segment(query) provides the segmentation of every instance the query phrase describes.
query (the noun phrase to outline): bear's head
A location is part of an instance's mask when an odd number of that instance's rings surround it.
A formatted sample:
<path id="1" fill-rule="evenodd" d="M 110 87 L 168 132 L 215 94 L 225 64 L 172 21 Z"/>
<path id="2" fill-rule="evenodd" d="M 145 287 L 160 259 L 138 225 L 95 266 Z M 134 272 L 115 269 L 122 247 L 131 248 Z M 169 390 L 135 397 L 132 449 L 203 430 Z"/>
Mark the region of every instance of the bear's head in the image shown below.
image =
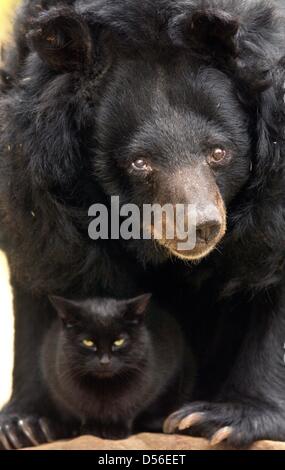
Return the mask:
<path id="1" fill-rule="evenodd" d="M 238 201 L 242 189 L 249 185 L 252 173 L 259 171 L 257 152 L 266 136 L 262 130 L 263 120 L 258 120 L 262 112 L 259 107 L 260 98 L 270 86 L 268 79 L 270 65 L 276 58 L 273 24 L 275 20 L 273 7 L 267 2 L 250 2 L 247 8 L 231 1 L 227 7 L 224 1 L 144 2 L 136 1 L 89 2 L 87 6 L 79 3 L 75 9 L 67 7 L 54 8 L 40 13 L 29 26 L 28 42 L 33 53 L 29 65 L 36 76 L 40 72 L 43 87 L 40 100 L 50 101 L 45 108 L 47 120 L 49 111 L 54 106 L 60 114 L 58 99 L 59 95 L 63 113 L 70 115 L 82 106 L 76 119 L 76 131 L 83 144 L 79 151 L 81 160 L 88 159 L 89 174 L 108 196 L 120 196 L 121 203 L 132 203 L 141 208 L 146 204 L 173 205 L 189 205 L 195 208 L 196 245 L 188 250 L 179 250 L 179 237 L 170 240 L 166 237 L 145 244 L 145 258 L 152 257 L 158 250 L 163 258 L 171 255 L 188 260 L 200 260 L 216 248 L 223 239 L 227 230 L 227 220 Z M 68 110 L 62 98 L 67 88 L 74 101 Z M 68 127 L 65 122 L 63 138 L 71 145 L 75 134 L 74 127 L 72 139 L 65 139 Z M 168 225 L 167 215 L 163 215 L 163 224 Z M 48 87 L 48 93 L 44 99 L 44 87 Z M 51 164 L 49 177 L 53 177 L 53 169 Z M 54 183 L 60 171 L 54 172 Z M 149 229 L 153 236 L 155 229 L 152 225 Z M 264 154 L 269 143 L 264 141 Z"/>

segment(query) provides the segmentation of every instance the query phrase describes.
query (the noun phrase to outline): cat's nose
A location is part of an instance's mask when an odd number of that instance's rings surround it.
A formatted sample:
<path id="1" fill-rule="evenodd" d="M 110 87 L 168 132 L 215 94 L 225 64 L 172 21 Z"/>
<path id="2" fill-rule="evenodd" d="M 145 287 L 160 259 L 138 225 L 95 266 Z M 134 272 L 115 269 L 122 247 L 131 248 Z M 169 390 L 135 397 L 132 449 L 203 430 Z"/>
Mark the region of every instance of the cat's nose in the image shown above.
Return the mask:
<path id="1" fill-rule="evenodd" d="M 104 366 L 105 367 L 110 365 L 111 360 L 108 354 L 104 354 L 100 359 L 100 365 Z"/>

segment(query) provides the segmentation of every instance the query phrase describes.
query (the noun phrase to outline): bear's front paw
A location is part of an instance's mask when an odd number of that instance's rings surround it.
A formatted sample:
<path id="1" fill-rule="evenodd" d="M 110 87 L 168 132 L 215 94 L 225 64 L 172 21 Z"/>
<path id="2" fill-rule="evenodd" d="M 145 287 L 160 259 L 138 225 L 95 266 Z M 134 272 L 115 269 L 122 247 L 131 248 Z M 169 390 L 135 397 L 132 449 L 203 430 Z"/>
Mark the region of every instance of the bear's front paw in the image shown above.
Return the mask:
<path id="1" fill-rule="evenodd" d="M 197 402 L 185 406 L 167 418 L 164 424 L 164 432 L 169 434 L 177 432 L 183 433 L 193 437 L 202 437 L 210 440 L 212 446 L 216 446 L 222 443 L 237 448 L 243 448 L 259 440 L 273 440 L 278 441 L 285 440 L 285 415 L 276 407 L 271 407 L 267 404 L 237 403 L 217 403 Z"/>
<path id="2" fill-rule="evenodd" d="M 14 450 L 26 447 L 31 447 L 55 441 L 58 436 L 58 425 L 54 425 L 48 418 L 33 416 L 34 415 L 27 416 L 15 415 L 17 414 L 2 413 L 0 416 L 0 449 L 5 450 Z"/>

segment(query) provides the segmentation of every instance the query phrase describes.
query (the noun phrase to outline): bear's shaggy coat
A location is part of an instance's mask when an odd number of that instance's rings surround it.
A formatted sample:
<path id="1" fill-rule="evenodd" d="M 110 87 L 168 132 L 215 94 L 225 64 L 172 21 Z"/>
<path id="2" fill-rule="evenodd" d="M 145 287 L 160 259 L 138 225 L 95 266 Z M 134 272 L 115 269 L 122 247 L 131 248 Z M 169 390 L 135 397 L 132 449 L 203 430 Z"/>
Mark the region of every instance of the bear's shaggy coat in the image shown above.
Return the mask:
<path id="1" fill-rule="evenodd" d="M 186 432 L 192 435 L 212 438 L 221 428 L 230 427 L 223 435 L 232 444 L 240 446 L 261 438 L 285 440 L 285 369 L 284 358 L 285 324 L 284 249 L 285 245 L 284 104 L 285 80 L 284 61 L 285 37 L 283 16 L 275 2 L 268 0 L 91 0 L 87 1 L 25 0 L 15 26 L 15 44 L 7 51 L 1 77 L 0 112 L 0 202 L 1 238 L 10 262 L 14 292 L 16 328 L 14 387 L 13 397 L 0 416 L 0 442 L 17 447 L 18 420 L 27 420 L 30 430 L 41 416 L 53 417 L 55 413 L 47 400 L 35 362 L 43 337 L 53 315 L 46 299 L 48 294 L 83 296 L 97 295 L 125 297 L 138 294 L 137 288 L 151 290 L 159 301 L 181 319 L 196 355 L 198 374 L 194 400 L 168 421 L 166 431 L 173 431 L 184 417 L 198 412 L 201 419 Z M 89 206 L 95 202 L 108 203 L 110 195 L 120 195 L 122 201 L 140 205 L 144 202 L 152 203 L 171 188 L 169 180 L 176 171 L 191 171 L 211 146 L 231 148 L 232 164 L 215 173 L 215 180 L 227 209 L 227 233 L 215 251 L 198 263 L 185 262 L 170 256 L 168 252 L 151 241 L 90 241 L 87 232 Z M 132 155 L 152 154 L 162 177 L 153 184 L 137 181 L 126 166 Z"/>

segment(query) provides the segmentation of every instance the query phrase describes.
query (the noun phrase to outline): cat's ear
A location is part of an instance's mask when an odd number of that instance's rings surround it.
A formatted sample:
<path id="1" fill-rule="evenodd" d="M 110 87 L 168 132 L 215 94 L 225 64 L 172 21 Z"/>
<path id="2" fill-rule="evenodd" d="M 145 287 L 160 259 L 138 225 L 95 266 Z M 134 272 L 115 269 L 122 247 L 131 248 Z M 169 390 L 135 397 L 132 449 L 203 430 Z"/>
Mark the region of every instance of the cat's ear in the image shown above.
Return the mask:
<path id="1" fill-rule="evenodd" d="M 222 57 L 227 56 L 237 56 L 237 37 L 240 26 L 238 19 L 230 13 L 219 8 L 209 8 L 205 7 L 189 13 L 180 14 L 170 23 L 170 34 L 174 42 L 178 45 L 187 46 L 201 50 L 204 53 L 219 55 Z"/>
<path id="2" fill-rule="evenodd" d="M 144 316 L 146 312 L 152 296 L 152 294 L 144 294 L 142 295 L 137 297 L 129 300 L 126 302 L 126 308 L 127 306 L 126 313 L 127 315 L 132 317 L 135 318 L 143 317 Z"/>
<path id="3" fill-rule="evenodd" d="M 32 21 L 30 25 L 30 30 L 27 34 L 27 39 L 31 49 L 37 52 L 42 61 L 48 64 L 50 68 L 57 71 L 65 72 L 80 70 L 92 62 L 93 44 L 89 28 L 83 17 L 70 8 L 64 7 L 62 8 L 51 8 L 50 10 L 42 12 L 37 19 Z"/>
<path id="4" fill-rule="evenodd" d="M 49 299 L 51 303 L 54 307 L 60 319 L 66 324 L 72 324 L 77 321 L 78 321 L 79 308 L 77 303 L 68 299 L 62 297 L 56 296 L 49 296 Z"/>

